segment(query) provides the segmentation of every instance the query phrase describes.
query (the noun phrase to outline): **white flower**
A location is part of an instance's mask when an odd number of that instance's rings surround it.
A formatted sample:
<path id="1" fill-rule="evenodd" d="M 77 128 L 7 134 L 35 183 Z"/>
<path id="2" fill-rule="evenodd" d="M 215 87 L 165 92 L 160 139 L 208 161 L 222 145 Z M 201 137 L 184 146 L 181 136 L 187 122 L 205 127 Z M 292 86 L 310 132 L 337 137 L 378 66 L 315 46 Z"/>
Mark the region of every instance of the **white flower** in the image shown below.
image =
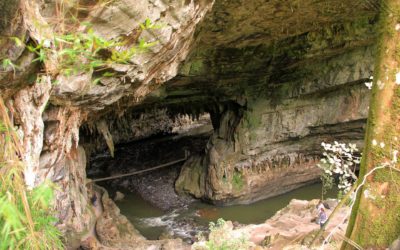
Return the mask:
<path id="1" fill-rule="evenodd" d="M 357 150 L 357 146 L 358 145 L 354 144 L 349 143 L 349 148 L 353 150 Z"/>
<path id="2" fill-rule="evenodd" d="M 375 146 L 377 145 L 377 142 L 374 138 L 372 141 L 372 145 Z"/>
<path id="3" fill-rule="evenodd" d="M 384 142 L 381 142 L 380 145 L 381 148 L 384 148 L 385 146 Z"/>
<path id="4" fill-rule="evenodd" d="M 335 156 L 333 158 L 334 162 L 339 163 L 341 162 L 341 160 Z"/>
<path id="5" fill-rule="evenodd" d="M 370 90 L 372 89 L 373 83 L 374 82 L 366 82 L 364 83 L 366 87 Z"/>
<path id="6" fill-rule="evenodd" d="M 345 192 L 349 192 L 348 191 L 352 185 L 352 180 L 356 180 L 357 176 L 355 175 L 350 167 L 354 165 L 360 158 L 352 155 L 354 152 L 358 152 L 355 144 L 349 144 L 349 145 L 335 141 L 333 144 L 321 143 L 321 146 L 324 148 L 325 152 L 323 152 L 324 157 L 321 159 L 320 163 L 324 163 L 316 165 L 323 170 L 325 175 L 329 175 L 332 178 L 334 175 L 339 177 L 338 187 Z"/>

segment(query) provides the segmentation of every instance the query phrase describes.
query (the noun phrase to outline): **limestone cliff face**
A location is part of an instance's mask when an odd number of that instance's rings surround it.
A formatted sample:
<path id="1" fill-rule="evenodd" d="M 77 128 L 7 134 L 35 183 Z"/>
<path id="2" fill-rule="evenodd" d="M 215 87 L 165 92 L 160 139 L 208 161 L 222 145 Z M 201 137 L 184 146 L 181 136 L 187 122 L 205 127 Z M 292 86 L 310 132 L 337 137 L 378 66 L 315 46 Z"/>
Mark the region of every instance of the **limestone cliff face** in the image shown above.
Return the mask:
<path id="1" fill-rule="evenodd" d="M 309 82 L 310 74 L 304 79 L 298 79 L 297 85 L 289 83 L 277 91 L 284 91 L 283 94 L 273 92 L 271 98 L 249 98 L 243 106 L 236 103 L 228 103 L 221 108 L 214 134 L 210 139 L 204 156 L 186 163 L 176 184 L 178 191 L 183 191 L 219 204 L 246 203 L 284 193 L 298 187 L 319 179 L 320 171 L 316 166 L 321 155 L 321 142 L 337 140 L 356 143 L 361 146 L 368 109 L 369 92 L 363 83 L 363 79 L 368 79 L 372 72 L 372 56 L 370 48 L 361 48 L 345 55 L 339 55 L 326 61 L 319 61 L 314 65 L 319 72 L 314 72 L 313 78 L 318 79 L 318 87 Z M 322 71 L 324 67 L 333 68 L 328 72 Z M 274 94 L 279 96 L 278 102 L 273 98 Z"/>
<path id="2" fill-rule="evenodd" d="M 210 27 L 215 24 L 218 28 L 211 38 L 208 32 L 200 33 L 199 45 L 182 67 L 181 74 L 166 85 L 167 92 L 182 97 L 182 93 L 189 93 L 188 86 L 194 91 L 187 96 L 197 94 L 198 99 L 209 100 L 218 100 L 219 106 L 210 110 L 215 131 L 209 142 L 204 156 L 197 156 L 186 163 L 176 184 L 177 192 L 189 193 L 197 197 L 219 204 L 247 203 L 280 194 L 319 179 L 320 172 L 316 166 L 322 153 L 320 143 L 332 140 L 357 142 L 361 147 L 368 107 L 369 93 L 364 84 L 372 74 L 374 53 L 374 18 L 364 5 L 356 5 L 352 11 L 368 11 L 361 15 L 353 16 L 354 20 L 349 20 L 348 10 L 335 14 L 347 16 L 340 21 L 319 27 L 307 26 L 313 18 L 319 23 L 330 22 L 321 15 L 309 12 L 315 5 L 292 10 L 294 16 L 303 14 L 308 16 L 296 16 L 305 26 L 295 22 L 289 14 L 286 21 L 292 25 L 285 26 L 293 36 L 287 37 L 277 28 L 276 23 L 271 24 L 266 16 L 247 14 L 247 9 L 233 8 L 233 4 L 217 2 L 211 17 L 201 27 Z M 257 25 L 238 33 L 230 24 L 238 22 L 246 26 L 247 22 L 239 18 L 242 13 Z M 287 8 L 276 3 L 276 20 L 280 19 L 279 13 L 290 12 Z M 217 21 L 216 15 L 221 15 L 220 5 L 225 6 L 222 20 Z M 216 47 L 207 46 L 208 39 L 216 39 Z M 258 30 L 257 36 L 246 36 L 246 30 L 253 34 L 254 30 Z M 296 34 L 303 30 L 307 29 L 306 33 Z M 266 28 L 262 33 L 260 26 Z M 203 90 L 209 88 L 213 91 Z"/>
<path id="3" fill-rule="evenodd" d="M 84 150 L 80 145 L 80 127 L 93 125 L 99 128 L 99 137 L 112 147 L 112 137 L 121 142 L 134 132 L 118 138 L 119 130 L 134 127 L 138 120 L 129 118 L 127 126 L 120 126 L 119 118 L 154 110 L 168 110 L 169 115 L 189 114 L 196 116 L 205 112 L 210 114 L 214 129 L 204 156 L 189 159 L 176 185 L 179 190 L 216 203 L 244 203 L 284 192 L 314 180 L 319 176 L 314 164 L 320 155 L 319 143 L 324 140 L 361 140 L 367 107 L 368 93 L 363 84 L 371 74 L 374 49 L 374 27 L 376 11 L 373 1 L 364 2 L 339 0 L 313 1 L 261 1 L 187 0 L 168 1 L 156 0 L 70 1 L 62 7 L 78 16 L 79 24 L 66 20 L 73 30 L 83 30 L 82 22 L 90 22 L 95 33 L 107 39 L 127 39 L 129 48 L 142 38 L 148 41 L 160 41 L 151 50 L 131 58 L 127 64 L 113 64 L 107 69 L 116 74 L 93 84 L 97 72 L 78 72 L 69 76 L 57 73 L 58 63 L 51 57 L 44 64 L 33 60 L 38 57 L 24 46 L 18 46 L 11 37 L 18 37 L 25 43 L 44 43 L 61 29 L 58 4 L 66 1 L 17 1 L 0 0 L 0 6 L 6 6 L 4 15 L 0 17 L 0 59 L 10 59 L 17 67 L 7 65 L 0 70 L 0 90 L 20 135 L 25 150 L 22 156 L 27 166 L 25 176 L 27 185 L 33 186 L 48 178 L 61 186 L 57 208 L 60 213 L 60 227 L 68 237 L 68 244 L 75 245 L 93 225 L 93 207 L 88 201 L 85 168 L 86 163 Z M 151 32 L 141 32 L 139 26 L 147 18 L 161 24 L 162 28 Z M 139 127 L 141 135 L 152 134 L 162 128 L 161 124 L 145 132 Z"/>

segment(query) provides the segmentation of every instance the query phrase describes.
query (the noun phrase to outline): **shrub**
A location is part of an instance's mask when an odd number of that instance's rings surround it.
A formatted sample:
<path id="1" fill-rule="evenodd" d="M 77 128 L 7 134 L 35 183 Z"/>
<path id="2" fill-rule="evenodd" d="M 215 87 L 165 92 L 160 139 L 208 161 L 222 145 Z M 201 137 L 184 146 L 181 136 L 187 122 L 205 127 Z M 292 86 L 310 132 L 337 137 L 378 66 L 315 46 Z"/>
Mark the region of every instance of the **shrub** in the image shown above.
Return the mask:
<path id="1" fill-rule="evenodd" d="M 249 249 L 254 245 L 248 239 L 245 235 L 241 235 L 238 237 L 233 231 L 233 227 L 230 221 L 226 222 L 221 218 L 216 221 L 218 223 L 210 222 L 209 230 L 210 228 L 209 240 L 207 241 L 203 240 L 194 244 L 192 249 L 203 250 L 245 250 Z"/>

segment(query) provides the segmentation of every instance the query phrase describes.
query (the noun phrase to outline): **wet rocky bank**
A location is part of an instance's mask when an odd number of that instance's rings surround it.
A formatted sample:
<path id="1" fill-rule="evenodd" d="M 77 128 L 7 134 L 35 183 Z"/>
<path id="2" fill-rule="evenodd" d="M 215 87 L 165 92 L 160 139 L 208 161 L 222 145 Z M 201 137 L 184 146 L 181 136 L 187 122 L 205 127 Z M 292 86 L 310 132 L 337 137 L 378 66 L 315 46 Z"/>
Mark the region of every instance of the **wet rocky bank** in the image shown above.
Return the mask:
<path id="1" fill-rule="evenodd" d="M 316 249 L 324 244 L 324 249 L 331 250 L 338 249 L 342 241 L 341 235 L 343 235 L 347 227 L 347 217 L 350 213 L 350 208 L 345 206 L 339 209 L 326 228 L 321 238 L 316 241 L 315 248 L 307 246 L 312 241 L 314 236 L 319 229 L 319 225 L 316 223 L 317 211 L 316 207 L 319 200 L 313 200 L 309 201 L 293 199 L 286 207 L 278 211 L 274 216 L 263 223 L 250 225 L 235 225 L 230 221 L 225 222 L 221 227 L 221 230 L 214 230 L 209 237 L 209 240 L 213 240 L 213 245 L 223 244 L 223 242 L 234 242 L 240 239 L 246 243 L 246 249 L 298 250 Z M 200 250 L 208 249 L 205 240 L 194 243 L 191 249 Z M 328 200 L 324 203 L 329 205 L 329 209 L 326 209 L 328 217 L 337 205 L 337 200 Z M 326 243 L 323 241 L 329 238 Z"/>

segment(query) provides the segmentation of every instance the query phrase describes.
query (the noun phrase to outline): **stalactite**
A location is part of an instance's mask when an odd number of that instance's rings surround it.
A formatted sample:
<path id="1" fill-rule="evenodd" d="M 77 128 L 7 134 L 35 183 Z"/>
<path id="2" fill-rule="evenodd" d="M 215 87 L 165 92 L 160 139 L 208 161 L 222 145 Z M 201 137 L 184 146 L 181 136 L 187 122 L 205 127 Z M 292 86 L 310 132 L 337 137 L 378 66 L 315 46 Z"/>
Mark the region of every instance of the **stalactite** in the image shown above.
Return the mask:
<path id="1" fill-rule="evenodd" d="M 114 157 L 114 149 L 115 151 L 114 145 L 113 138 L 109 130 L 108 125 L 105 120 L 102 120 L 98 122 L 97 121 L 96 125 L 98 129 L 102 134 L 106 142 L 110 152 L 111 156 Z"/>

